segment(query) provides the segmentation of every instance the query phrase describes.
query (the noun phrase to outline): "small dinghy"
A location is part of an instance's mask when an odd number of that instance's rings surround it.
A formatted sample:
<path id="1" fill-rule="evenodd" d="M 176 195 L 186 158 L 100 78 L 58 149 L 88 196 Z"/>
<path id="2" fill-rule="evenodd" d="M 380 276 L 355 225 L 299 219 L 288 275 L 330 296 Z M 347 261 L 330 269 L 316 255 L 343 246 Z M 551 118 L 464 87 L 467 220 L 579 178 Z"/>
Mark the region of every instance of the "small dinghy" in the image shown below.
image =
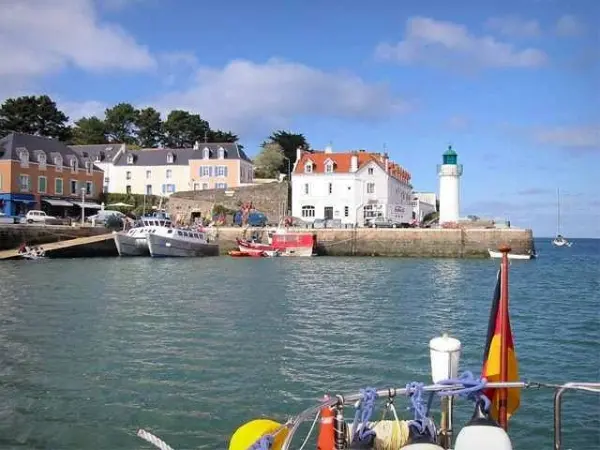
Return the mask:
<path id="1" fill-rule="evenodd" d="M 537 258 L 537 253 L 533 252 L 524 254 L 509 253 L 508 255 L 508 259 L 513 260 L 528 260 Z M 490 249 L 488 249 L 488 251 L 490 258 L 498 259 L 502 258 L 502 253 L 498 251 L 494 251 Z"/>
<path id="2" fill-rule="evenodd" d="M 24 246 L 19 249 L 18 255 L 23 259 L 34 260 L 41 259 L 45 259 L 45 250 L 40 247 L 34 247 Z"/>

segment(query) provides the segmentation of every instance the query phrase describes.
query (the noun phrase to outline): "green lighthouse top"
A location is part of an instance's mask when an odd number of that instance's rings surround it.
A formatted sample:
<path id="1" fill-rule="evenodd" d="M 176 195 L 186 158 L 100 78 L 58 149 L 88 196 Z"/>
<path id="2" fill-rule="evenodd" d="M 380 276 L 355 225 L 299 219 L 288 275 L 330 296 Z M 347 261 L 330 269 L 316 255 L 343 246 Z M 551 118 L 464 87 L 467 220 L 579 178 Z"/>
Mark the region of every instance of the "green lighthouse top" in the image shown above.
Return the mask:
<path id="1" fill-rule="evenodd" d="M 453 150 L 451 145 L 449 145 L 448 149 L 443 155 L 443 164 L 446 165 L 456 165 L 457 163 L 457 153 Z"/>

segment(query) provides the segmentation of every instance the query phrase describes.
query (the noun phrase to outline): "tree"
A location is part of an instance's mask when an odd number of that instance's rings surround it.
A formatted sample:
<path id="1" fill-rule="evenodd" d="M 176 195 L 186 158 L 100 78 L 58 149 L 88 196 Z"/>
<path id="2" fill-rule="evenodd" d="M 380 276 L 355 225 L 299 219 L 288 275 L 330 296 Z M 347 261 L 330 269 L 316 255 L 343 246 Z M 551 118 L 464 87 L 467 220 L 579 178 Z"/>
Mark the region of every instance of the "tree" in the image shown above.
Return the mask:
<path id="1" fill-rule="evenodd" d="M 105 110 L 105 121 L 108 137 L 111 142 L 130 144 L 136 143 L 136 124 L 140 112 L 128 103 L 119 103 L 113 107 Z"/>
<path id="2" fill-rule="evenodd" d="M 284 156 L 289 159 L 289 164 L 292 166 L 296 159 L 296 154 L 298 146 L 307 150 L 311 147 L 303 134 L 299 134 L 288 132 L 289 131 L 278 130 L 269 136 L 267 143 L 278 143 L 283 150 Z M 287 163 L 284 158 L 279 168 L 279 171 L 287 173 Z"/>
<path id="3" fill-rule="evenodd" d="M 216 143 L 235 143 L 239 140 L 238 136 L 229 131 L 227 132 L 220 130 L 210 130 L 208 137 L 208 141 Z"/>
<path id="4" fill-rule="evenodd" d="M 272 143 L 263 143 L 261 151 L 254 161 L 254 165 L 256 166 L 256 170 L 255 174 L 256 178 L 276 178 L 280 172 L 280 168 L 284 162 L 284 153 L 282 147 L 277 143 L 270 142 Z"/>
<path id="5" fill-rule="evenodd" d="M 159 112 L 152 107 L 148 107 L 139 111 L 138 116 L 136 120 L 138 144 L 143 148 L 154 148 L 161 142 L 164 140 L 163 125 Z"/>
<path id="6" fill-rule="evenodd" d="M 73 134 L 72 143 L 76 145 L 99 144 L 103 144 L 108 142 L 107 137 L 106 125 L 102 120 L 95 116 L 93 116 L 88 118 L 84 117 L 75 122 L 75 125 L 73 129 Z"/>
<path id="7" fill-rule="evenodd" d="M 58 109 L 55 102 L 47 95 L 40 96 L 24 96 L 16 98 L 8 99 L 0 106 L 0 138 L 12 132 L 17 132 L 59 139 L 66 140 L 70 137 L 71 130 L 67 124 L 68 118 L 63 112 Z"/>
<path id="8" fill-rule="evenodd" d="M 173 148 L 181 148 L 192 147 L 196 141 L 202 141 L 206 138 L 207 140 L 211 130 L 208 122 L 204 120 L 197 114 L 190 114 L 189 112 L 181 110 L 172 110 L 169 114 L 164 124 L 165 140 L 167 146 Z"/>

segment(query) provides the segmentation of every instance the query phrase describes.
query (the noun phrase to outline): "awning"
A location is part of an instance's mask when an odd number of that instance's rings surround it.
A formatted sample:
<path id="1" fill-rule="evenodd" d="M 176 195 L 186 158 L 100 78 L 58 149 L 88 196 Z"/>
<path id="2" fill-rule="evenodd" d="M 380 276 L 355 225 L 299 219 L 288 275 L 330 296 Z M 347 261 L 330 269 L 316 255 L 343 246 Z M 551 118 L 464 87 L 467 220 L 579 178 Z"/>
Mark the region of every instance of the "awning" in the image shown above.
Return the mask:
<path id="1" fill-rule="evenodd" d="M 84 202 L 86 203 L 83 203 L 83 207 L 87 209 L 101 209 L 102 207 L 100 204 L 88 202 Z M 73 202 L 73 204 L 80 207 L 81 209 L 82 205 L 82 202 Z"/>
<path id="2" fill-rule="evenodd" d="M 36 200 L 18 199 L 19 198 L 15 199 L 13 197 L 12 201 L 15 202 L 25 203 L 28 204 L 33 203 L 37 203 Z"/>
<path id="3" fill-rule="evenodd" d="M 42 201 L 54 206 L 72 207 L 73 203 L 64 200 L 56 199 L 42 199 Z"/>

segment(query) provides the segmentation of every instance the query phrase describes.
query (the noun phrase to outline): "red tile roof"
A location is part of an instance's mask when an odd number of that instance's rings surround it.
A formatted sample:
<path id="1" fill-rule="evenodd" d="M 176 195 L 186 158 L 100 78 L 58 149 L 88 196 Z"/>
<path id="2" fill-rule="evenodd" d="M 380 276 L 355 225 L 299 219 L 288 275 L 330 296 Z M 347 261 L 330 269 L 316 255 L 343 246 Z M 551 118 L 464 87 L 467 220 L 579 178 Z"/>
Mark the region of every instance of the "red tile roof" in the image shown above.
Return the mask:
<path id="1" fill-rule="evenodd" d="M 328 159 L 334 162 L 334 173 L 346 173 L 350 172 L 351 158 L 355 154 L 358 158 L 358 169 L 365 166 L 368 162 L 374 162 L 385 170 L 385 156 L 379 153 L 360 151 L 338 152 L 326 153 L 322 151 L 303 151 L 301 158 L 296 167 L 294 173 L 304 173 L 305 164 L 310 160 L 313 164 L 313 173 L 325 173 L 325 164 Z M 388 160 L 388 168 L 390 175 L 401 181 L 409 182 L 411 178 L 411 174 L 395 162 Z"/>

